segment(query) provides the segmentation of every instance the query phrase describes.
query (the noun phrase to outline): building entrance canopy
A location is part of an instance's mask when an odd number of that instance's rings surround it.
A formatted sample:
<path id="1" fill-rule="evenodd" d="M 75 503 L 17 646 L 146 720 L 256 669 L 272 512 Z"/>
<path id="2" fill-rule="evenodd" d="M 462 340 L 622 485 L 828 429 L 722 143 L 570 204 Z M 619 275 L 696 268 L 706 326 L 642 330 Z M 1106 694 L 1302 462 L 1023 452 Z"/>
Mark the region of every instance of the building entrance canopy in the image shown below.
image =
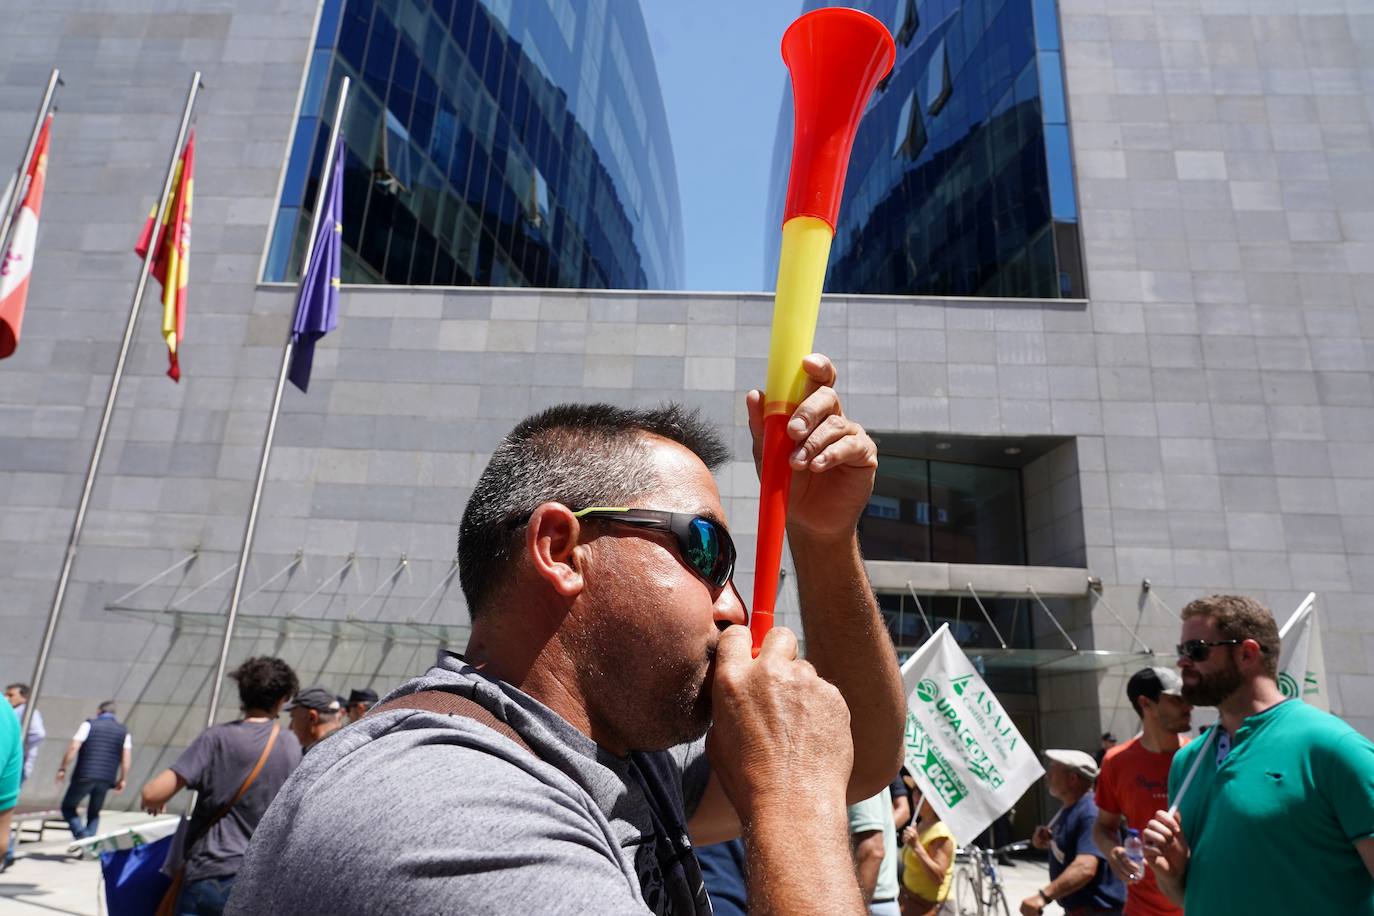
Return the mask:
<path id="1" fill-rule="evenodd" d="M 435 620 L 444 597 L 455 578 L 457 563 L 448 566 L 421 598 L 408 580 L 411 564 L 407 559 L 369 558 L 351 555 L 307 590 L 289 585 L 292 575 L 303 567 L 307 559 L 302 551 L 245 595 L 245 603 L 267 590 L 273 610 L 240 613 L 235 620 L 235 637 L 300 637 L 352 641 L 379 641 L 397 645 L 465 646 L 471 628 L 467 621 L 448 623 Z M 221 634 L 225 630 L 228 578 L 236 569 L 236 562 L 222 568 L 193 588 L 184 591 L 183 584 L 169 584 L 174 573 L 184 573 L 201 557 L 199 551 L 193 551 L 168 568 L 106 605 L 106 610 L 175 629 L 186 634 Z M 361 565 L 376 569 L 375 585 L 365 595 L 343 585 Z M 345 613 L 330 613 L 330 608 L 342 605 Z"/>
<path id="2" fill-rule="evenodd" d="M 910 654 L 942 623 L 948 623 L 961 648 L 980 671 L 1008 673 L 1042 672 L 1048 674 L 1094 672 L 1155 663 L 1157 656 L 1103 598 L 1087 568 L 868 561 L 867 566 L 901 658 Z M 1125 651 L 1081 647 L 1049 605 L 1054 603 L 1062 613 L 1077 614 L 1076 604 L 1092 600 L 1108 611 L 1131 636 L 1133 647 Z M 1037 618 L 1050 624 L 1052 629 L 1036 628 Z"/>

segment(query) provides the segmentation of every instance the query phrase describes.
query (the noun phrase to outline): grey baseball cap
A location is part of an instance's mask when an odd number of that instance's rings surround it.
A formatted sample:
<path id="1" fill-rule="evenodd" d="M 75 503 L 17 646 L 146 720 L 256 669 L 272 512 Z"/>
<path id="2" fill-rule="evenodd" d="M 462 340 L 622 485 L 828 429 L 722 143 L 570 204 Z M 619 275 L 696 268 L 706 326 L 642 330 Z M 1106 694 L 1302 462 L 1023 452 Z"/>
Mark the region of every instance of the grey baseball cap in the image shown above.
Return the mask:
<path id="1" fill-rule="evenodd" d="M 288 711 L 296 707 L 310 708 L 320 712 L 337 712 L 341 707 L 337 696 L 323 687 L 316 686 L 300 691 L 284 709 Z"/>

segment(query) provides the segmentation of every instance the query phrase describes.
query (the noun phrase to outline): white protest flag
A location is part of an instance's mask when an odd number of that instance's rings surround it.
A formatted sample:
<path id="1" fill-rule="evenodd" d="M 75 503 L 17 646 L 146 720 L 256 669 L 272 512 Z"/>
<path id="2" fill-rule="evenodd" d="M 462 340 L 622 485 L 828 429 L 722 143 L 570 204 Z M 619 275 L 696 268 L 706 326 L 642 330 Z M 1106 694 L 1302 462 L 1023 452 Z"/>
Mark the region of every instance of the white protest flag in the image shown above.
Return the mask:
<path id="1" fill-rule="evenodd" d="M 1329 711 L 1329 701 L 1325 686 L 1325 673 L 1315 611 L 1315 593 L 1311 592 L 1280 630 L 1279 687 L 1286 698 L 1298 698 L 1325 711 Z"/>
<path id="2" fill-rule="evenodd" d="M 1030 748 L 944 624 L 901 668 L 908 702 L 905 757 L 906 766 L 935 810 L 961 844 L 969 844 L 1018 801 L 1028 787 L 1044 773 L 1035 751 Z"/>

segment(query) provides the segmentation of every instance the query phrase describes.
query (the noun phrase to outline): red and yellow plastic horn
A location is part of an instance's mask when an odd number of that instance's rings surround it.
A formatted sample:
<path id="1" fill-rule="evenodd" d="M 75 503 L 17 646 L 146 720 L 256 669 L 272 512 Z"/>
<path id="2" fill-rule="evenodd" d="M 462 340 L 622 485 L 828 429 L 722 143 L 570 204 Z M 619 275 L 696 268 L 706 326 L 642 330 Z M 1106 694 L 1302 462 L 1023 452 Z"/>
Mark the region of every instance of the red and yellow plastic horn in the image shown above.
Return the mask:
<path id="1" fill-rule="evenodd" d="M 825 8 L 802 15 L 785 31 L 780 49 L 791 75 L 794 105 L 794 138 L 779 263 L 764 402 L 765 416 L 755 582 L 750 625 L 756 652 L 773 623 L 791 477 L 789 454 L 795 447 L 786 433 L 787 422 L 802 400 L 807 382 L 800 363 L 812 350 L 825 272 L 853 141 L 865 104 L 879 81 L 892 69 L 896 47 L 886 27 L 874 17 L 853 9 Z"/>

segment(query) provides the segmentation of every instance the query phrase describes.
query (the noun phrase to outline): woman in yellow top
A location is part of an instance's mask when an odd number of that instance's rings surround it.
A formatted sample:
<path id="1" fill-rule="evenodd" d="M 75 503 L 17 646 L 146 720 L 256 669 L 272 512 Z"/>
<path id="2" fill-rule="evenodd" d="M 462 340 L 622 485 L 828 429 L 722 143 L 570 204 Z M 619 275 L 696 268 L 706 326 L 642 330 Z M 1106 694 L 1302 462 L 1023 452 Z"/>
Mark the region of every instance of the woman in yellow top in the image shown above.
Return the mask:
<path id="1" fill-rule="evenodd" d="M 902 832 L 904 875 L 898 898 L 901 916 L 934 916 L 948 896 L 952 882 L 955 841 L 947 826 L 939 820 L 930 804 L 923 797 L 919 803 L 917 821 Z"/>

